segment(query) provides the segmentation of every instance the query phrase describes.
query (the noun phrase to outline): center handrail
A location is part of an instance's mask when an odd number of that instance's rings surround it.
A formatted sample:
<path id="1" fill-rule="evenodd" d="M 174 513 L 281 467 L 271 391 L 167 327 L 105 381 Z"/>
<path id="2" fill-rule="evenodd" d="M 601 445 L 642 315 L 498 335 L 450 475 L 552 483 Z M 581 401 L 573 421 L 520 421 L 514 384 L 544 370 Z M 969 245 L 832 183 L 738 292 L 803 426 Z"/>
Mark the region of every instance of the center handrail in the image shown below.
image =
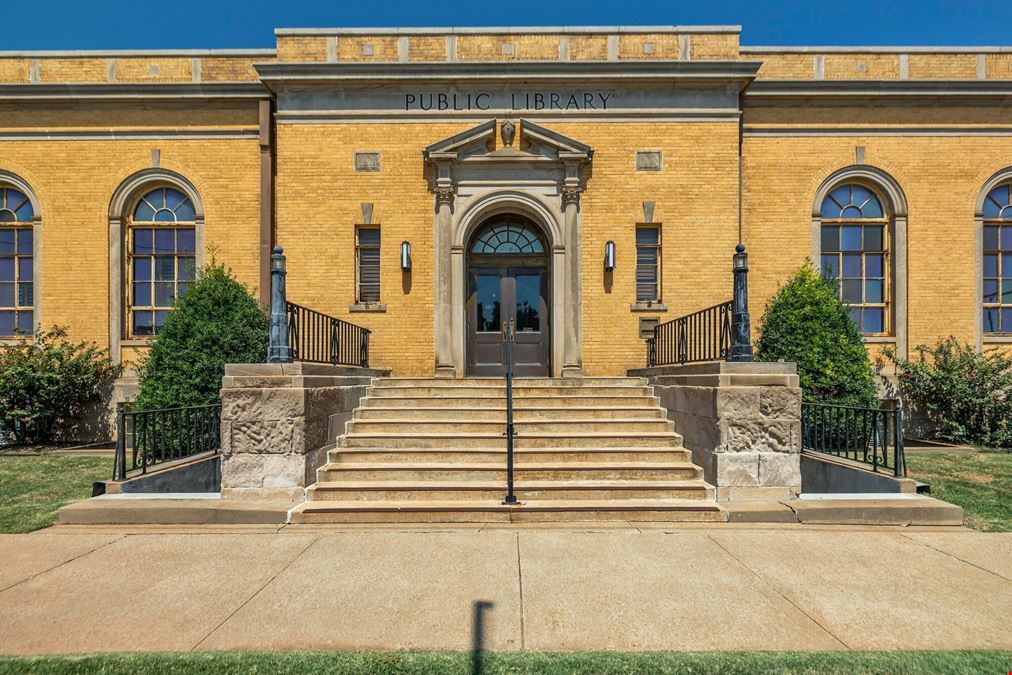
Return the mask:
<path id="1" fill-rule="evenodd" d="M 505 436 L 507 441 L 507 492 L 504 502 L 506 504 L 517 504 L 517 499 L 514 492 L 514 439 L 515 433 L 513 415 L 513 395 L 512 391 L 513 371 L 513 348 L 515 333 L 513 319 L 504 321 L 502 332 L 506 350 L 506 370 L 505 374 L 506 394 L 506 409 L 507 415 Z"/>

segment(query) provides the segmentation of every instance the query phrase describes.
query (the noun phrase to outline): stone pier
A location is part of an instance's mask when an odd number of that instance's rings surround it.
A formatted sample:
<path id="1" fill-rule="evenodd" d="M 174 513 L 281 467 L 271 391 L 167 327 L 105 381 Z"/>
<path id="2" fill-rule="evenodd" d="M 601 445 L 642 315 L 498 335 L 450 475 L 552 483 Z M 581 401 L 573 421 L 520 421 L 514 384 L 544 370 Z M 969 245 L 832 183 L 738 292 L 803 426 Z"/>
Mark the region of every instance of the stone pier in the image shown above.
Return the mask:
<path id="1" fill-rule="evenodd" d="M 716 487 L 718 501 L 773 500 L 788 498 L 800 491 L 801 415 L 801 391 L 795 363 L 716 362 L 710 363 L 668 366 L 631 370 L 630 375 L 648 378 L 679 433 L 683 435 L 685 447 L 692 451 L 694 463 L 703 468 L 705 480 Z"/>
<path id="2" fill-rule="evenodd" d="M 381 370 L 301 363 L 226 365 L 221 393 L 222 403 L 221 425 L 222 443 L 222 497 L 302 501 L 305 487 L 316 482 L 316 471 L 326 460 L 326 450 L 344 431 L 345 426 L 373 378 L 389 374 Z"/>

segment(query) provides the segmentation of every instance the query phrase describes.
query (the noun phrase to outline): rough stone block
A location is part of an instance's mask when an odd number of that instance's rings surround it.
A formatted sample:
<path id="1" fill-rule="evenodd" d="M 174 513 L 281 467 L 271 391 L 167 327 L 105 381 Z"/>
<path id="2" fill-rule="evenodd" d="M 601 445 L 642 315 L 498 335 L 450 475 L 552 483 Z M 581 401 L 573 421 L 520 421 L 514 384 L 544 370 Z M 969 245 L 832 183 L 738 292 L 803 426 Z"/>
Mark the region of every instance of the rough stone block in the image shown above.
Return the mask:
<path id="1" fill-rule="evenodd" d="M 755 418 L 759 412 L 760 388 L 752 387 L 721 387 L 716 389 L 716 417 L 723 419 L 729 417 L 736 418 Z"/>
<path id="2" fill-rule="evenodd" d="M 222 417 L 236 421 L 281 420 L 306 415 L 306 389 L 271 388 L 269 389 L 224 389 L 222 403 Z"/>
<path id="3" fill-rule="evenodd" d="M 718 423 L 721 434 L 720 452 L 736 453 L 743 452 L 757 452 L 765 449 L 767 442 L 767 431 L 765 421 L 754 412 L 751 416 L 741 415 L 722 418 Z"/>
<path id="4" fill-rule="evenodd" d="M 305 487 L 305 456 L 292 454 L 278 455 L 256 454 L 234 454 L 222 456 L 222 489 L 243 488 L 284 488 Z"/>
<path id="5" fill-rule="evenodd" d="M 801 432 L 800 421 L 782 420 L 773 420 L 766 423 L 766 450 L 773 452 L 794 453 L 801 453 Z"/>
<path id="6" fill-rule="evenodd" d="M 801 482 L 800 455 L 787 453 L 761 453 L 759 457 L 759 485 L 766 487 L 795 487 L 800 488 Z"/>
<path id="7" fill-rule="evenodd" d="M 230 437 L 230 450 L 233 455 L 248 454 L 283 454 L 290 453 L 295 445 L 295 420 L 277 420 L 267 424 L 266 420 L 239 422 L 232 422 Z"/>
<path id="8" fill-rule="evenodd" d="M 721 487 L 732 486 L 759 486 L 759 475 L 760 453 L 723 453 L 715 456 L 716 472 L 716 485 Z"/>
<path id="9" fill-rule="evenodd" d="M 762 415 L 772 418 L 792 417 L 797 419 L 800 415 L 801 403 L 802 398 L 800 389 L 789 387 L 762 387 L 760 391 L 759 410 Z"/>

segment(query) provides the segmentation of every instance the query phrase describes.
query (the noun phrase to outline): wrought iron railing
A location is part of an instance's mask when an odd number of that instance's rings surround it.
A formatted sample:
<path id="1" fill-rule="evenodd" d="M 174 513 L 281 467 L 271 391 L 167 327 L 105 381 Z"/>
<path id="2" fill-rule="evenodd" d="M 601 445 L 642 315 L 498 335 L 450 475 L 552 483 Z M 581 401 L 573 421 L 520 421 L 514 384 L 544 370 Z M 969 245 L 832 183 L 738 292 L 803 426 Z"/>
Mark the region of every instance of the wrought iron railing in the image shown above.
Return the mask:
<path id="1" fill-rule="evenodd" d="M 504 433 L 507 441 L 507 491 L 503 503 L 510 504 L 517 504 L 514 488 L 514 444 L 515 434 L 513 401 L 514 355 L 513 351 L 515 340 L 515 325 L 513 319 L 509 319 L 504 322 L 502 333 L 505 345 L 506 367 L 505 375 L 506 411 L 506 428 Z"/>
<path id="2" fill-rule="evenodd" d="M 113 480 L 123 480 L 132 474 L 144 474 L 152 467 L 169 461 L 181 459 L 206 452 L 218 452 L 220 448 L 220 424 L 221 404 L 206 405 L 137 411 L 120 410 L 117 414 L 116 451 Z"/>
<path id="3" fill-rule="evenodd" d="M 289 341 L 291 347 L 293 360 L 314 363 L 368 367 L 369 359 L 369 330 L 291 302 L 287 302 Z"/>
<path id="4" fill-rule="evenodd" d="M 868 465 L 874 472 L 891 473 L 897 477 L 906 475 L 903 440 L 903 428 L 902 411 L 898 405 L 893 409 L 860 407 L 822 403 L 802 403 L 802 449 L 827 454 Z"/>
<path id="5" fill-rule="evenodd" d="M 733 301 L 730 300 L 661 324 L 654 328 L 654 336 L 647 340 L 647 367 L 728 360 L 731 350 L 731 322 Z"/>

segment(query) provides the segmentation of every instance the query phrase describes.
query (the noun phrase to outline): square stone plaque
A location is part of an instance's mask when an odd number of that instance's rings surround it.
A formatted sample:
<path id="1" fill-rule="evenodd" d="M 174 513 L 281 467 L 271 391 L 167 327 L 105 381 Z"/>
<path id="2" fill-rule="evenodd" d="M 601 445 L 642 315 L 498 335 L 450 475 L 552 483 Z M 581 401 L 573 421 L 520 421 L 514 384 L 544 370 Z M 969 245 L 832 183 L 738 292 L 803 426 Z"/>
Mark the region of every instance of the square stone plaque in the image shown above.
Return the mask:
<path id="1" fill-rule="evenodd" d="M 380 153 L 376 152 L 355 152 L 355 171 L 360 172 L 376 172 L 380 171 Z"/>
<path id="2" fill-rule="evenodd" d="M 636 156 L 636 171 L 660 171 L 662 167 L 662 156 L 660 151 L 637 151 Z"/>

